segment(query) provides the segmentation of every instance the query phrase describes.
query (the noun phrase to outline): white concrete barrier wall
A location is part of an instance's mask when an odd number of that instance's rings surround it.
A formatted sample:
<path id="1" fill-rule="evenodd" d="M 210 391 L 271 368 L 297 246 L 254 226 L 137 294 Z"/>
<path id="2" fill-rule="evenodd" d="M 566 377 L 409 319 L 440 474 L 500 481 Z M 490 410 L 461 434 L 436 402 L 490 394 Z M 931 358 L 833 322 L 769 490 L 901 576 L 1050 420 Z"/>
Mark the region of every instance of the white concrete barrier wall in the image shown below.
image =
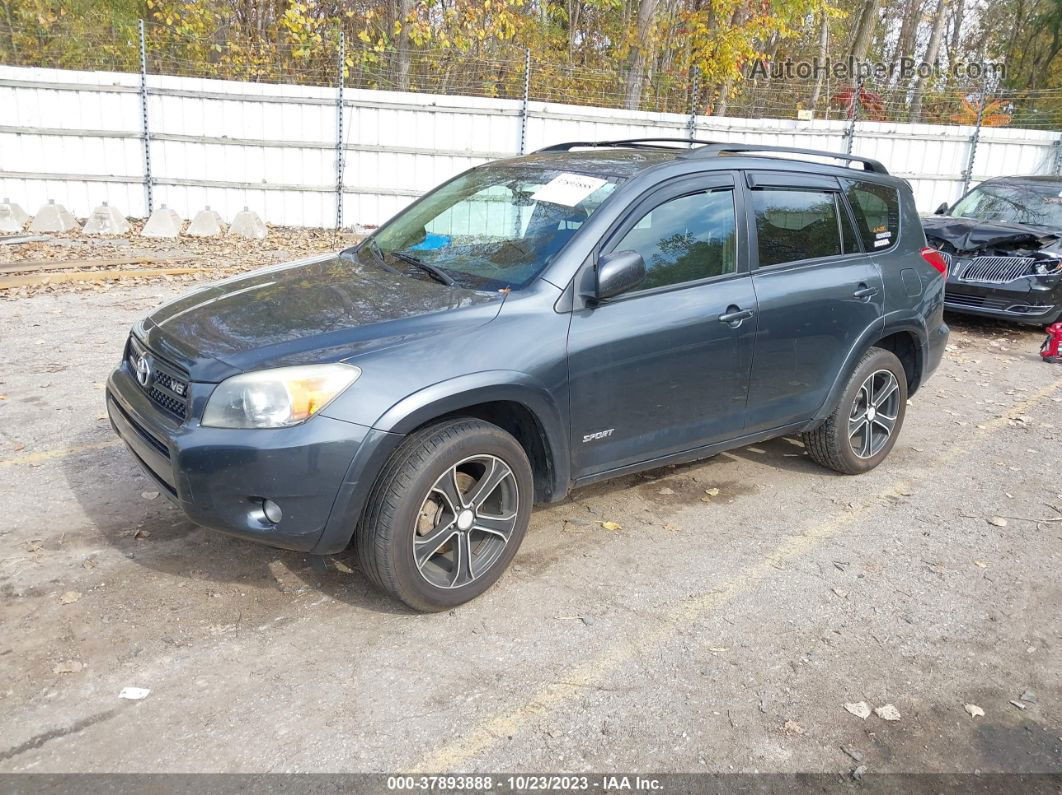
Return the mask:
<path id="1" fill-rule="evenodd" d="M 149 75 L 149 116 L 154 203 L 169 205 L 186 219 L 208 204 L 228 222 L 246 205 L 272 224 L 332 227 L 336 217 L 336 90 L 327 88 Z M 135 217 L 147 216 L 138 74 L 71 71 L 0 66 L 0 199 L 8 195 L 31 212 L 51 198 L 83 217 L 104 200 Z M 520 101 L 346 89 L 343 113 L 345 169 L 343 191 L 344 224 L 377 225 L 434 185 L 475 164 L 518 153 L 522 110 Z M 960 194 L 974 128 L 860 121 L 853 153 L 878 158 L 894 173 L 911 181 L 920 210 L 927 212 Z M 527 129 L 527 151 L 560 141 L 687 135 L 688 116 L 530 102 Z M 846 121 L 698 117 L 695 137 L 843 151 Z M 974 182 L 997 175 L 1048 173 L 1055 167 L 1061 132 L 1002 128 L 982 129 L 974 170 Z"/>

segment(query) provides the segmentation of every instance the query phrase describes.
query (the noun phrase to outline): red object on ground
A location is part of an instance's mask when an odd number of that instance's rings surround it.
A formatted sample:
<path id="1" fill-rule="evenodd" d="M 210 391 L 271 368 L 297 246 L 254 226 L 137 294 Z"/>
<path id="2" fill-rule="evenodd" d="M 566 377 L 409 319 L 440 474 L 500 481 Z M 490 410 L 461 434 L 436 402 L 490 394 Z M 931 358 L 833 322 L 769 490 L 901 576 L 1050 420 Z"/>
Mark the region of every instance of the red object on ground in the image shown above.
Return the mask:
<path id="1" fill-rule="evenodd" d="M 1045 362 L 1054 363 L 1062 363 L 1062 322 L 1056 322 L 1046 328 L 1047 336 L 1043 344 L 1040 349 L 1040 354 Z"/>

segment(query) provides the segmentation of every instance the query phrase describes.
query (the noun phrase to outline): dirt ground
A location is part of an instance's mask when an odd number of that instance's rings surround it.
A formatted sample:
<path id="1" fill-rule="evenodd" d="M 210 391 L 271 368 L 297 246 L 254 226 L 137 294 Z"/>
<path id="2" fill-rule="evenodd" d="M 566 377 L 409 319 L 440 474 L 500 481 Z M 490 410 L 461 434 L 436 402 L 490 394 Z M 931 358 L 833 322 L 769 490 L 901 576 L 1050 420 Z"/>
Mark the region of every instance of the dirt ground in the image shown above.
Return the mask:
<path id="1" fill-rule="evenodd" d="M 1062 772 L 1062 368 L 1039 361 L 1040 332 L 955 317 L 947 359 L 931 382 L 913 398 L 900 440 L 884 466 L 862 477 L 839 477 L 810 463 L 796 439 L 782 439 L 580 490 L 565 503 L 535 511 L 530 532 L 509 573 L 484 597 L 452 613 L 413 615 L 366 583 L 349 552 L 327 560 L 275 550 L 196 528 L 166 502 L 115 439 L 104 416 L 103 384 L 132 322 L 186 286 L 161 282 L 85 290 L 42 291 L 0 305 L 0 771 L 545 771 L 890 772 Z M 860 702 L 899 718 L 860 717 L 844 707 Z M 125 686 L 151 690 L 141 701 L 118 697 Z"/>

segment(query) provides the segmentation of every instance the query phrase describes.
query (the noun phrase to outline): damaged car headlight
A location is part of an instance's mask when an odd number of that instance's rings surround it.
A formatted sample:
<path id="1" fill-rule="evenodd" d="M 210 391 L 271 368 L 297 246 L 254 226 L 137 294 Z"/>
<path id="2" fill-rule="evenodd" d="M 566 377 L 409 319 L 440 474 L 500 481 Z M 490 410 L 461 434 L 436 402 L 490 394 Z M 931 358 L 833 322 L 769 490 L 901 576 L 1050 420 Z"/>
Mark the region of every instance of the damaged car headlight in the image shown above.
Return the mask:
<path id="1" fill-rule="evenodd" d="M 361 375 L 361 369 L 355 366 L 339 363 L 329 364 L 286 367 L 247 373 L 231 377 L 219 384 L 209 398 L 202 422 L 203 426 L 222 428 L 276 428 L 292 426 L 306 420 L 325 407 Z"/>
<path id="2" fill-rule="evenodd" d="M 1038 259 L 1033 266 L 1034 270 L 1037 275 L 1053 275 L 1062 273 L 1062 258 L 1057 258 L 1054 257 Z"/>

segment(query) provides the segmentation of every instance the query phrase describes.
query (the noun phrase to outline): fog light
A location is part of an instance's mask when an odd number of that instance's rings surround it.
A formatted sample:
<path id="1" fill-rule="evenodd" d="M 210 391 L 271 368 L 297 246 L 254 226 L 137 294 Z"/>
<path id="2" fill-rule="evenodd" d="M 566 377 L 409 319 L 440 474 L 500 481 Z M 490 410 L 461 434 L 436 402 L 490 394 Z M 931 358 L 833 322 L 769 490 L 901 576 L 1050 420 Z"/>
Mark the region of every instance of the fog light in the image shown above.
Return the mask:
<path id="1" fill-rule="evenodd" d="M 264 499 L 262 505 L 265 516 L 271 523 L 278 524 L 284 515 L 279 505 L 268 499 Z"/>

